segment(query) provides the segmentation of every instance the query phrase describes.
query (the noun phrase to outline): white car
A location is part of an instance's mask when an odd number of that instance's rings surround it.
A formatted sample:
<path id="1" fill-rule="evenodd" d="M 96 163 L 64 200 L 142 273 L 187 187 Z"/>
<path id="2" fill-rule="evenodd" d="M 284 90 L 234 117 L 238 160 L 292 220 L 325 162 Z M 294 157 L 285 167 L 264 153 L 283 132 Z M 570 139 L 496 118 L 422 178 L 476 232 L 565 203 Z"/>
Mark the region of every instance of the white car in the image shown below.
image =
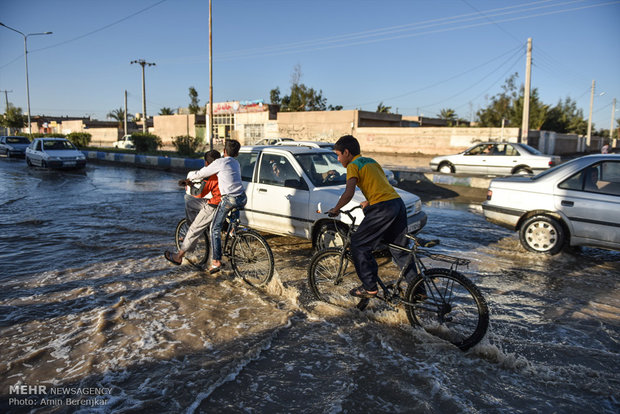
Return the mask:
<path id="1" fill-rule="evenodd" d="M 114 148 L 127 149 L 134 149 L 135 147 L 132 136 L 130 135 L 125 135 L 120 139 L 113 144 Z"/>
<path id="2" fill-rule="evenodd" d="M 318 148 L 283 146 L 251 146 L 242 148 L 237 158 L 241 166 L 242 178 L 248 199 L 241 216 L 242 222 L 258 230 L 281 235 L 291 235 L 311 240 L 317 249 L 341 244 L 334 220 L 324 213 L 335 205 L 345 188 L 346 170 L 338 161 L 336 154 L 332 151 Z M 421 210 L 421 201 L 418 196 L 396 188 L 406 205 L 407 211 L 409 232 L 416 232 L 423 228 L 427 220 L 426 214 Z M 357 189 L 354 198 L 344 209 L 348 209 L 365 200 L 363 194 Z M 341 215 L 338 220 L 339 225 L 349 225 L 348 219 Z M 360 223 L 363 216 L 362 210 L 357 210 L 356 222 Z"/>
<path id="3" fill-rule="evenodd" d="M 319 141 L 282 141 L 273 145 L 280 146 L 301 146 L 313 148 L 322 148 L 326 149 L 333 150 L 335 144 L 327 142 Z M 389 169 L 383 168 L 386 177 L 392 186 L 396 186 L 398 183 L 393 172 Z"/>
<path id="4" fill-rule="evenodd" d="M 565 245 L 576 246 L 588 246 L 620 250 L 620 155 L 608 155 L 586 156 L 572 160 L 532 177 L 505 177 L 492 180 L 489 187 L 487 199 L 482 205 L 485 217 L 489 221 L 519 232 L 521 244 L 529 251 L 551 254 L 557 254 Z"/>
<path id="5" fill-rule="evenodd" d="M 29 139 L 25 137 L 21 136 L 0 136 L 0 153 L 5 155 L 8 157 L 15 156 L 20 157 L 24 157 L 26 149 L 30 143 Z"/>
<path id="6" fill-rule="evenodd" d="M 295 141 L 291 138 L 263 138 L 256 142 L 254 145 L 277 145 L 282 142 L 293 142 Z"/>
<path id="7" fill-rule="evenodd" d="M 46 168 L 84 168 L 86 164 L 86 156 L 79 150 L 68 140 L 64 138 L 37 138 L 27 147 L 25 155 L 26 161 L 29 166 L 38 166 Z"/>
<path id="8" fill-rule="evenodd" d="M 486 142 L 474 146 L 459 154 L 435 157 L 430 162 L 431 170 L 443 173 L 457 173 L 483 175 L 529 175 L 541 172 L 560 163 L 560 157 L 551 155 L 545 155 L 534 148 L 525 144 L 500 142 Z"/>

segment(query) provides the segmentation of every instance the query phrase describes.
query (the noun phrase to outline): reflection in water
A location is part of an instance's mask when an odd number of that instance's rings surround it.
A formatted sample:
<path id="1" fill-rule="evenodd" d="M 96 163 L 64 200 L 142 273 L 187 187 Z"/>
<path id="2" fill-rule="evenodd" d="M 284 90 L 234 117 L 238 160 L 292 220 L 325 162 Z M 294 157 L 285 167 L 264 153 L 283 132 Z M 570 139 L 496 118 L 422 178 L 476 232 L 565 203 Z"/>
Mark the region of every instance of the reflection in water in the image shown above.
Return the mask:
<path id="1" fill-rule="evenodd" d="M 105 400 L 107 411 L 223 412 L 582 412 L 584 406 L 598 412 L 618 412 L 618 302 L 619 253 L 591 249 L 550 257 L 524 252 L 514 233 L 486 222 L 475 205 L 462 206 L 433 203 L 424 207 L 430 219 L 423 236 L 442 239 L 439 251 L 472 259 L 471 267 L 463 269 L 481 288 L 491 304 L 491 330 L 483 343 L 467 353 L 408 325 L 406 316 L 378 305 L 363 313 L 314 303 L 306 284 L 306 269 L 313 251 L 308 241 L 267 235 L 275 256 L 277 274 L 266 289 L 253 289 L 226 271 L 213 278 L 188 266 L 174 267 L 164 260 L 161 252 L 172 247 L 174 228 L 183 211 L 183 195 L 176 185 L 177 176 L 161 172 L 89 165 L 84 175 L 33 173 L 0 165 L 0 215 L 0 282 L 0 346 L 4 350 L 0 368 L 0 411 L 9 412 L 9 389 L 16 384 L 73 387 L 106 387 L 112 391 L 104 396 L 77 396 L 84 401 Z M 390 268 L 389 260 L 382 259 L 383 268 Z"/>

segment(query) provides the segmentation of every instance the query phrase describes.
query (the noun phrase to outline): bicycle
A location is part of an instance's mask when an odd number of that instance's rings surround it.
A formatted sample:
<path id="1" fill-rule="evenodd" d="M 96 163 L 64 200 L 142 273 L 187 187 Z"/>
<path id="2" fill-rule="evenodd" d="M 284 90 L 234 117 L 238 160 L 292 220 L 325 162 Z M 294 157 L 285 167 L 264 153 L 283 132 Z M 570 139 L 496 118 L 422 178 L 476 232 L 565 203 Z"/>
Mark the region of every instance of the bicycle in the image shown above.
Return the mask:
<path id="1" fill-rule="evenodd" d="M 226 217 L 226 222 L 223 229 L 222 254 L 228 258 L 235 275 L 241 278 L 247 283 L 257 287 L 265 285 L 271 281 L 274 271 L 274 261 L 273 254 L 266 240 L 257 232 L 241 224 L 237 214 L 235 219 L 232 219 L 234 213 L 240 210 L 234 207 Z M 189 259 L 190 263 L 201 270 L 204 270 L 203 266 L 207 263 L 210 253 L 209 233 L 205 231 L 192 251 L 196 253 L 196 262 Z M 179 221 L 175 230 L 175 243 L 178 251 L 189 227 L 185 217 Z"/>
<path id="2" fill-rule="evenodd" d="M 473 282 L 458 271 L 458 267 L 469 265 L 469 260 L 432 252 L 424 248 L 432 247 L 438 244 L 439 240 L 425 241 L 407 233 L 407 238 L 411 240 L 412 247 L 405 247 L 389 243 L 388 247 L 409 253 L 406 264 L 400 271 L 398 278 L 394 281 L 386 284 L 379 278 L 380 291 L 375 298 L 389 305 L 392 310 L 396 311 L 396 306 L 404 306 L 409 323 L 414 326 L 420 326 L 429 333 L 448 341 L 465 351 L 479 343 L 485 335 L 489 325 L 489 312 L 487 303 L 480 290 Z M 354 231 L 355 218 L 350 212 L 362 207 L 358 206 L 346 211 L 340 211 L 351 219 L 351 225 L 346 228 L 336 225 L 344 244 L 340 247 L 323 249 L 313 255 L 308 272 L 308 282 L 315 297 L 319 300 L 342 307 L 356 307 L 363 311 L 372 299 L 364 298 L 360 299 L 349 294 L 350 289 L 357 287 L 360 282 L 353 265 L 350 249 L 351 235 Z M 427 268 L 421 260 L 421 256 L 437 261 L 450 263 L 450 268 Z M 411 266 L 415 272 L 415 277 L 407 283 L 404 271 Z M 402 288 L 406 281 L 407 289 Z"/>

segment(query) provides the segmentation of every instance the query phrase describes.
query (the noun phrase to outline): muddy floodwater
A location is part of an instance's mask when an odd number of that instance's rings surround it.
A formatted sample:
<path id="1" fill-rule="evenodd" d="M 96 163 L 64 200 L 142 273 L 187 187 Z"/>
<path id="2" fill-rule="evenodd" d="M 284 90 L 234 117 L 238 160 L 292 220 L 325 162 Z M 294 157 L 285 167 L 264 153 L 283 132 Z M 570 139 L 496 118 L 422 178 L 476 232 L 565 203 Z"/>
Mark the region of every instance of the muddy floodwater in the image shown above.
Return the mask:
<path id="1" fill-rule="evenodd" d="M 467 353 L 408 324 L 405 313 L 376 305 L 364 312 L 332 307 L 314 301 L 307 287 L 306 273 L 312 251 L 310 242 L 298 238 L 266 235 L 277 262 L 272 284 L 261 289 L 248 286 L 225 270 L 213 277 L 188 266 L 174 267 L 163 258 L 163 250 L 173 248 L 173 231 L 183 212 L 183 194 L 176 185 L 179 174 L 92 164 L 83 172 L 53 172 L 27 168 L 23 160 L 0 160 L 0 412 L 335 413 L 619 413 L 620 378 L 620 252 L 585 248 L 551 257 L 526 252 L 519 246 L 517 234 L 484 221 L 479 204 L 440 199 L 424 203 L 429 220 L 422 234 L 443 241 L 438 251 L 473 260 L 463 271 L 481 288 L 489 303 L 492 322 L 485 340 Z M 382 273 L 394 273 L 390 260 L 380 257 Z"/>

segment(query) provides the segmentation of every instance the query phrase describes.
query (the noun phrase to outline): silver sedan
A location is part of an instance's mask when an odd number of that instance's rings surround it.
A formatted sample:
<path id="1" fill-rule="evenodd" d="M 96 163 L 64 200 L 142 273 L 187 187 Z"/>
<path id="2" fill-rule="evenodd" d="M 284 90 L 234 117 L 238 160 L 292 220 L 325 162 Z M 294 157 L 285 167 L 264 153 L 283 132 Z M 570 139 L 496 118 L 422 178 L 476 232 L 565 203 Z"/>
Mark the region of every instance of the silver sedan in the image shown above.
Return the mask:
<path id="1" fill-rule="evenodd" d="M 493 179 L 489 186 L 487 200 L 482 205 L 485 217 L 489 221 L 519 232 L 520 242 L 526 250 L 540 253 L 557 254 L 565 245 L 576 246 L 588 246 L 620 250 L 620 154 L 592 155 L 575 159 L 533 177 L 506 177 Z"/>
<path id="2" fill-rule="evenodd" d="M 534 174 L 549 169 L 560 162 L 560 157 L 551 155 L 545 155 L 536 149 L 525 144 L 500 142 L 486 142 L 474 146 L 459 154 L 435 157 L 429 162 L 432 170 L 444 173 L 458 173 L 484 175 L 493 175 Z"/>

